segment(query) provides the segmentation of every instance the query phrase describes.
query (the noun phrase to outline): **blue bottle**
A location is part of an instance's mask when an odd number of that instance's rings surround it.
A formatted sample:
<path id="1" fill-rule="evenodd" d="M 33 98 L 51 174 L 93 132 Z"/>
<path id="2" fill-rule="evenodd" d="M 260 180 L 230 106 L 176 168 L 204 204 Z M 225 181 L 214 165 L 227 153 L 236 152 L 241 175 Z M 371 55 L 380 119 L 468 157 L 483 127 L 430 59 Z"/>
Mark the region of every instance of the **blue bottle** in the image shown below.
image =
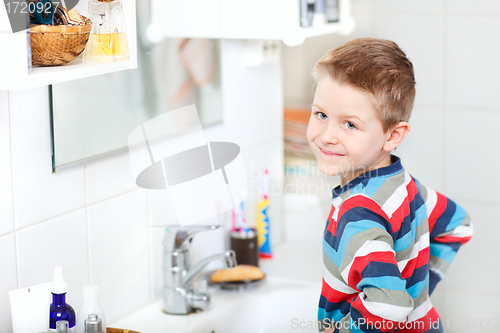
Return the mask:
<path id="1" fill-rule="evenodd" d="M 65 282 L 64 271 L 64 267 L 60 266 L 56 266 L 54 269 L 54 275 L 52 285 L 52 302 L 50 306 L 49 319 L 49 327 L 51 332 L 56 332 L 56 322 L 60 320 L 64 320 L 68 321 L 69 325 L 69 333 L 76 333 L 76 317 L 74 309 L 70 305 L 66 303 L 67 283 Z"/>

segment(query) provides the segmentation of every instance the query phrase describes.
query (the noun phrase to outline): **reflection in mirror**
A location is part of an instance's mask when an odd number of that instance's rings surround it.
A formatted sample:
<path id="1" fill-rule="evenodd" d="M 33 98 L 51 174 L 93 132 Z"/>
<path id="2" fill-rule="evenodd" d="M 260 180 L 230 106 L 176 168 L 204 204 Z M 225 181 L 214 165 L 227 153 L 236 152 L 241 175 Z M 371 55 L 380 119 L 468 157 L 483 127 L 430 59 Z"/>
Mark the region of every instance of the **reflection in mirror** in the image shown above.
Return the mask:
<path id="1" fill-rule="evenodd" d="M 222 110 L 220 76 L 220 45 L 218 40 L 204 39 L 164 39 L 156 44 L 145 42 L 139 30 L 138 51 L 138 68 L 56 84 L 51 87 L 52 97 L 53 145 L 54 143 L 53 170 L 66 165 L 126 149 L 128 136 L 135 128 L 148 120 L 166 112 L 195 103 L 202 126 L 214 124 L 222 121 Z"/>

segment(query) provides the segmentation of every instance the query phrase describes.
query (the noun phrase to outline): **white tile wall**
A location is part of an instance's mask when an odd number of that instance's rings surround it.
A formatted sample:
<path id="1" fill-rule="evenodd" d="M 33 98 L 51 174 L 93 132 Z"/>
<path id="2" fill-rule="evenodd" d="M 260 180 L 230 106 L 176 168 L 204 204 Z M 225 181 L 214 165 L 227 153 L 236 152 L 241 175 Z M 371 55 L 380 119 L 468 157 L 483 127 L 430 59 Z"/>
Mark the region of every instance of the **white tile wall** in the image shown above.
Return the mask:
<path id="1" fill-rule="evenodd" d="M 0 187 L 3 191 L 0 191 L 0 235 L 10 232 L 14 230 L 13 216 L 12 193 L 11 167 L 10 148 L 10 130 L 9 107 L 8 91 L 0 91 Z"/>
<path id="2" fill-rule="evenodd" d="M 137 188 L 131 175 L 127 152 L 78 166 L 67 167 L 55 174 L 51 174 L 51 154 L 50 123 L 47 87 L 24 91 L 10 92 L 0 91 L 0 265 L 0 308 L 10 308 L 7 291 L 52 280 L 53 265 L 60 264 L 65 265 L 68 284 L 68 301 L 77 311 L 81 303 L 81 286 L 89 282 L 99 285 L 101 302 L 107 316 L 108 323 L 161 296 L 163 274 L 162 263 L 163 259 L 162 246 L 164 227 L 148 227 L 148 225 L 164 225 L 173 221 L 168 217 L 172 212 L 161 191 L 150 191 Z M 252 163 L 248 158 L 254 158 L 261 163 L 280 169 L 282 162 L 282 87 L 280 62 L 257 68 L 240 68 L 241 41 L 223 41 L 222 77 L 224 90 L 224 124 L 206 128 L 207 140 L 231 141 L 239 144 L 245 150 L 245 163 Z M 199 235 L 193 257 L 196 261 L 207 254 L 220 251 L 227 245 L 221 228 L 222 235 Z M 11 333 L 10 313 L 3 310 L 0 314 L 0 332 Z M 280 217 L 277 212 L 274 220 L 276 231 L 272 239 L 276 242 L 281 241 Z M 281 207 L 277 201 L 275 208 L 278 213 Z"/>
<path id="3" fill-rule="evenodd" d="M 376 0 L 376 9 L 381 12 L 391 10 L 416 11 L 438 11 L 443 9 L 445 0 L 403 0 L 405 1 L 397 0 Z"/>
<path id="4" fill-rule="evenodd" d="M 14 194 L 14 205 L 17 227 L 24 227 L 76 209 L 85 206 L 84 185 L 84 167 L 75 168 L 59 174 L 52 174 L 50 125 L 48 91 L 47 86 L 30 90 L 10 92 L 11 141 L 12 149 L 12 163 Z"/>
<path id="5" fill-rule="evenodd" d="M 462 207 L 471 215 L 474 226 L 474 237 L 460 249 L 453 263 L 450 267 L 445 278 L 442 282 L 442 288 L 448 290 L 459 289 L 478 293 L 479 294 L 489 294 L 498 281 L 496 278 L 500 272 L 500 266 L 494 264 L 496 255 L 500 249 L 500 245 L 497 240 L 497 236 L 500 231 L 500 227 L 497 216 L 500 214 L 500 207 L 486 204 L 462 204 Z M 477 259 L 484 257 L 489 263 Z"/>
<path id="6" fill-rule="evenodd" d="M 446 124 L 442 108 L 437 106 L 430 106 L 416 105 L 413 110 L 410 120 L 411 130 L 401 145 L 394 151 L 395 155 L 401 157 L 404 166 L 408 172 L 422 183 L 438 191 L 443 191 L 444 184 L 442 178 L 443 154 L 445 150 L 442 132 L 445 125 Z M 425 154 L 427 158 L 421 158 Z"/>
<path id="7" fill-rule="evenodd" d="M 0 237 L 0 267 L 2 268 L 0 271 L 0 309 L 3 309 L 0 312 L 0 332 L 10 332 L 12 323 L 11 317 L 10 304 L 8 293 L 11 290 L 17 289 L 17 272 L 16 255 L 14 234 L 10 234 L 5 236 Z"/>
<path id="8" fill-rule="evenodd" d="M 130 160 L 127 152 L 124 152 L 105 159 L 88 164 L 85 168 L 86 176 L 87 204 L 91 204 L 114 196 L 137 188 L 132 172 Z"/>
<path id="9" fill-rule="evenodd" d="M 67 302 L 77 310 L 82 301 L 82 295 L 81 286 L 89 282 L 88 255 L 86 224 L 86 211 L 82 209 L 52 220 L 23 229 L 17 232 L 17 240 L 19 283 L 19 288 L 27 287 L 52 281 L 54 266 L 61 265 L 65 267 L 65 275 L 68 286 Z"/>
<path id="10" fill-rule="evenodd" d="M 472 2 L 467 0 L 452 0 L 448 2 L 448 6 L 451 11 L 458 11 L 465 12 L 462 14 L 468 14 L 476 12 L 477 13 L 483 13 L 500 12 L 500 3 L 496 0 L 476 0 Z"/>
<path id="11" fill-rule="evenodd" d="M 113 199 L 88 207 L 88 235 L 91 246 L 89 253 L 90 261 L 91 283 L 95 284 L 100 286 L 101 304 L 106 314 L 106 319 L 110 322 L 131 311 L 147 303 L 150 299 L 149 260 L 149 246 L 147 222 L 147 192 L 141 188 Z"/>
<path id="12" fill-rule="evenodd" d="M 495 263 L 495 254 L 500 250 L 500 246 L 495 236 L 500 232 L 496 217 L 500 212 L 498 206 L 482 204 L 468 204 L 463 206 L 471 215 L 475 224 L 474 236 L 471 241 L 462 247 L 448 271 L 444 279 L 436 288 L 437 294 L 443 301 L 436 307 L 444 321 L 449 323 L 450 327 L 448 331 L 457 332 L 478 332 L 484 329 L 489 323 L 489 330 L 493 332 L 499 330 L 498 315 L 500 308 L 500 300 L 498 293 L 494 292 L 497 281 L 496 277 L 499 273 L 499 267 Z M 473 319 L 476 326 L 472 327 L 472 321 L 464 324 L 463 319 L 469 321 L 469 318 Z M 482 324 L 483 328 L 478 327 Z M 452 328 L 455 323 L 455 329 Z"/>
<path id="13" fill-rule="evenodd" d="M 460 250 L 445 279 L 437 288 L 433 300 L 444 321 L 449 320 L 444 331 L 457 332 L 480 332 L 478 326 L 458 328 L 458 320 L 474 320 L 474 325 L 491 317 L 488 329 L 493 332 L 499 330 L 500 324 L 492 325 L 500 310 L 500 294 L 496 293 L 497 260 L 496 255 L 500 250 L 495 239 L 500 203 L 500 197 L 496 190 L 500 185 L 496 175 L 500 162 L 499 137 L 497 128 L 500 121 L 500 85 L 498 78 L 500 71 L 498 37 L 500 33 L 500 2 L 495 0 L 468 1 L 464 0 L 421 1 L 415 0 L 380 0 L 374 1 L 352 0 L 353 14 L 358 24 L 367 24 L 360 18 L 367 15 L 372 23 L 365 29 L 346 39 L 373 36 L 395 40 L 403 49 L 415 65 L 417 84 L 417 98 L 411 121 L 412 131 L 395 153 L 402 157 L 404 166 L 419 180 L 452 198 L 468 210 L 475 224 L 475 234 L 470 242 Z M 328 44 L 322 39 L 310 39 L 309 43 L 293 48 L 283 47 L 284 71 L 286 77 L 290 66 L 295 79 L 285 81 L 285 105 L 308 104 L 310 96 L 298 92 L 309 79 L 310 70 L 320 54 L 345 42 L 346 37 L 332 36 Z M 296 64 L 291 56 L 301 54 L 309 66 Z M 308 235 L 296 234 L 300 239 Z M 300 75 L 299 66 L 305 67 Z M 285 218 L 284 225 L 289 223 Z"/>
<path id="14" fill-rule="evenodd" d="M 447 90 L 448 98 L 447 102 L 452 105 L 471 106 L 500 107 L 500 94 L 498 94 L 498 75 L 500 71 L 500 64 L 497 56 L 500 51 L 500 45 L 494 42 L 500 33 L 500 20 L 498 16 L 494 17 L 475 17 L 471 15 L 466 17 L 451 17 L 448 24 L 449 36 L 448 40 L 449 46 L 448 52 L 447 71 L 449 75 Z"/>
<path id="15" fill-rule="evenodd" d="M 487 201 L 500 201 L 500 195 L 496 189 L 500 186 L 500 180 L 494 176 L 498 170 L 497 166 L 500 159 L 500 150 L 496 147 L 496 143 L 500 142 L 500 133 L 497 126 L 500 122 L 500 112 L 479 109 L 469 110 L 450 108 L 446 121 L 449 133 L 446 139 L 447 151 L 446 162 L 449 167 L 446 174 L 447 190 L 460 198 Z"/>
<path id="16" fill-rule="evenodd" d="M 416 103 L 437 104 L 442 102 L 443 76 L 442 78 L 443 69 L 443 19 L 439 16 L 393 15 L 387 15 L 384 13 L 377 17 L 375 32 L 375 37 L 392 40 L 398 44 L 407 55 L 414 65 L 417 92 Z M 422 47 L 421 41 L 425 41 L 425 47 Z"/>
<path id="17" fill-rule="evenodd" d="M 154 299 L 162 296 L 163 282 L 163 246 L 162 244 L 165 231 L 165 227 L 149 227 L 149 239 L 150 245 L 149 247 L 151 264 L 150 267 L 150 284 L 152 287 L 151 294 L 151 298 Z"/>

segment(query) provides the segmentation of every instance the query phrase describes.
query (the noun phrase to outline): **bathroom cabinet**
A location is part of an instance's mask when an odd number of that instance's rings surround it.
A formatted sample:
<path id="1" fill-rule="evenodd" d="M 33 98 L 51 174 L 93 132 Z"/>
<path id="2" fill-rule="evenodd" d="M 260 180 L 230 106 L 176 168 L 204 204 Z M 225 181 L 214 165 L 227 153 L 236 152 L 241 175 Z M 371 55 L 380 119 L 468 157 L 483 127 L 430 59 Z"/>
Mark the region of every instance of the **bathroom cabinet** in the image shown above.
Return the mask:
<path id="1" fill-rule="evenodd" d="M 215 38 L 234 39 L 245 39 L 282 40 L 289 45 L 298 45 L 307 37 L 333 33 L 348 34 L 354 29 L 354 21 L 350 12 L 350 0 L 338 0 L 339 8 L 339 22 L 331 23 L 305 28 L 300 26 L 301 0 L 164 0 L 152 0 L 151 4 L 152 21 L 153 27 L 150 32 L 154 39 L 160 35 L 167 37 Z"/>
<path id="2" fill-rule="evenodd" d="M 26 30 L 12 34 L 8 18 L 6 6 L 0 5 L 0 90 L 22 90 L 98 75 L 129 69 L 137 68 L 136 20 L 136 2 L 131 0 L 126 0 L 122 2 L 124 14 L 125 26 L 129 46 L 130 58 L 126 60 L 106 63 L 92 62 L 83 63 L 81 55 L 71 62 L 60 66 L 43 67 L 33 66 L 30 73 L 27 58 L 27 51 L 28 53 Z M 80 0 L 75 8 L 82 15 L 88 17 L 88 0 Z"/>

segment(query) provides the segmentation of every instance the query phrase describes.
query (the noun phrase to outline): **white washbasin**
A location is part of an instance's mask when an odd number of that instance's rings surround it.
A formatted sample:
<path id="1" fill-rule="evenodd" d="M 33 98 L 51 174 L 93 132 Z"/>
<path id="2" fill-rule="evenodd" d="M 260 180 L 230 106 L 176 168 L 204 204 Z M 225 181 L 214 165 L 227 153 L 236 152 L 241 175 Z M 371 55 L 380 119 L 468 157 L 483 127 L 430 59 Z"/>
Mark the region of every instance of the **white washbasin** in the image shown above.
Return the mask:
<path id="1" fill-rule="evenodd" d="M 274 277 L 267 277 L 263 283 L 255 288 L 243 291 L 228 291 L 217 288 L 210 288 L 211 298 L 211 307 L 204 311 L 184 316 L 178 315 L 168 315 L 162 312 L 162 300 L 157 301 L 138 311 L 113 323 L 109 326 L 135 330 L 145 333 L 177 332 L 188 333 L 253 333 L 318 332 L 316 323 L 320 289 L 320 284 L 297 280 Z"/>

